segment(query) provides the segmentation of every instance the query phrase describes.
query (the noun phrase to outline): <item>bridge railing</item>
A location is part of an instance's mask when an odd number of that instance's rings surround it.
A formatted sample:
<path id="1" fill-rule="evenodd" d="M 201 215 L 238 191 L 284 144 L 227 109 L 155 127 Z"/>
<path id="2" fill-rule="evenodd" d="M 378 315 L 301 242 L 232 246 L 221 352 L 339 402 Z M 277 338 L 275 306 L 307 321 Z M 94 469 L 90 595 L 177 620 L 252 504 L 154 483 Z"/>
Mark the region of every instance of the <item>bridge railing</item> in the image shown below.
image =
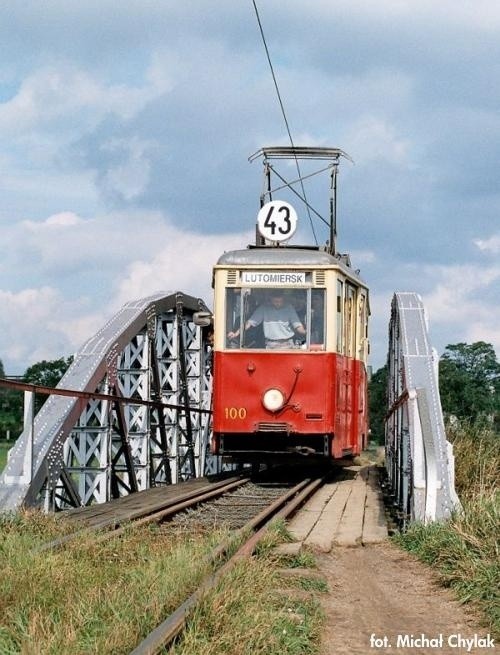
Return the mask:
<path id="1" fill-rule="evenodd" d="M 429 522 L 449 517 L 454 509 L 459 507 L 459 502 L 454 486 L 454 464 L 453 447 L 446 439 L 438 386 L 437 352 L 430 345 L 427 316 L 421 299 L 416 293 L 396 293 L 393 298 L 389 328 L 388 391 L 389 408 L 386 420 L 386 467 L 395 502 L 403 517 L 411 521 Z"/>

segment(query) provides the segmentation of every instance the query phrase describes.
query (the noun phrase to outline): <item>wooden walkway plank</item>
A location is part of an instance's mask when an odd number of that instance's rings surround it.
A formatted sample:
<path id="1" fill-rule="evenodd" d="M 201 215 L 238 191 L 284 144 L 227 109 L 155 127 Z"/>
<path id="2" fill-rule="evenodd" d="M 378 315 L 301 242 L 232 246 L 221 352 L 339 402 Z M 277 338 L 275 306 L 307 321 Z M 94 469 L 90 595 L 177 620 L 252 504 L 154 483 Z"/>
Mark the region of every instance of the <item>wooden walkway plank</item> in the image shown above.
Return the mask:
<path id="1" fill-rule="evenodd" d="M 339 482 L 336 491 L 324 509 L 316 524 L 305 541 L 305 545 L 323 552 L 330 552 L 333 544 L 334 536 L 341 521 L 352 491 L 352 485 L 351 481 Z"/>
<path id="2" fill-rule="evenodd" d="M 288 529 L 292 537 L 298 541 L 305 541 L 309 534 L 320 517 L 326 505 L 335 493 L 338 487 L 337 483 L 328 483 L 321 488 L 318 493 L 313 496 L 303 507 L 299 513 L 294 516 L 288 525 Z"/>
<path id="3" fill-rule="evenodd" d="M 366 545 L 381 542 L 388 538 L 388 532 L 382 496 L 381 492 L 377 489 L 367 487 L 367 492 L 365 506 L 365 511 L 363 527 L 362 540 L 363 545 Z"/>
<path id="4" fill-rule="evenodd" d="M 364 480 L 360 477 L 352 482 L 352 491 L 350 495 L 340 523 L 334 537 L 334 544 L 344 546 L 355 546 L 361 544 L 362 533 L 365 508 L 366 491 L 367 487 Z"/>

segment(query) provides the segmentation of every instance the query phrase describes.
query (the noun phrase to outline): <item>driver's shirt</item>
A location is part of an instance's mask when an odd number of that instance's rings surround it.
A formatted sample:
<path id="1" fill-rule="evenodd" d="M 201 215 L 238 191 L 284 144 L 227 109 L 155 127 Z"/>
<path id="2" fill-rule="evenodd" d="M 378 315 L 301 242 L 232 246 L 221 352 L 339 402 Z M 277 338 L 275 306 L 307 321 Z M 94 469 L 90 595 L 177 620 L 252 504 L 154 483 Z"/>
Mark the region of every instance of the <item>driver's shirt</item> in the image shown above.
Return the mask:
<path id="1" fill-rule="evenodd" d="M 252 315 L 248 321 L 250 325 L 255 327 L 263 323 L 264 336 L 267 340 L 276 341 L 291 339 L 294 335 L 294 329 L 302 325 L 302 324 L 294 308 L 290 305 L 284 305 L 283 307 L 277 308 L 271 305 L 260 305 Z"/>

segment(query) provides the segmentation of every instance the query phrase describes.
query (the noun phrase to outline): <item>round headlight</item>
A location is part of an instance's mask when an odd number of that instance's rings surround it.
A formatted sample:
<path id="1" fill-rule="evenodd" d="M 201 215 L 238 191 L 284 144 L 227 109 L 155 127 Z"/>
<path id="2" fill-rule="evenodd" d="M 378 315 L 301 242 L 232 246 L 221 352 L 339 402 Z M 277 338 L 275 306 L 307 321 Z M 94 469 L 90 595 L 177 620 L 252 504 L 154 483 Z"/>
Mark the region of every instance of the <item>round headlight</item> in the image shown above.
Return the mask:
<path id="1" fill-rule="evenodd" d="M 273 388 L 268 390 L 263 394 L 262 402 L 265 408 L 270 411 L 276 411 L 282 407 L 284 403 L 285 399 L 283 393 L 277 389 Z"/>

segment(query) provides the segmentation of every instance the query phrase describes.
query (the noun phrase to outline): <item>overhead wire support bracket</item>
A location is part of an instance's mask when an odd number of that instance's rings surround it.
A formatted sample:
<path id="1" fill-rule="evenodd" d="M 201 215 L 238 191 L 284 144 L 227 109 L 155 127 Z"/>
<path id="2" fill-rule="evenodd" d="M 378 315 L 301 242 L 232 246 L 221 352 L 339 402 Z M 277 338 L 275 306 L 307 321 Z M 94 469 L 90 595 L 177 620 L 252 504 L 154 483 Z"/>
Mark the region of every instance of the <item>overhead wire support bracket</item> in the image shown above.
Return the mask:
<path id="1" fill-rule="evenodd" d="M 338 160 L 341 156 L 354 163 L 351 157 L 345 152 L 338 148 L 299 146 L 274 146 L 272 147 L 263 147 L 248 158 L 250 163 L 262 155 L 266 159 L 278 158 L 283 159 L 295 158 L 304 159 L 323 159 Z"/>
<path id="2" fill-rule="evenodd" d="M 337 223 L 337 178 L 339 161 L 341 156 L 354 163 L 351 157 L 340 148 L 299 146 L 291 146 L 279 146 L 263 147 L 249 157 L 249 162 L 253 161 L 259 157 L 263 157 L 264 171 L 264 189 L 261 199 L 261 207 L 264 203 L 266 198 L 270 201 L 274 192 L 286 187 L 304 203 L 309 213 L 311 211 L 329 228 L 330 234 L 328 251 L 336 255 Z M 330 169 L 330 189 L 329 222 L 309 204 L 305 196 L 303 180 Z M 286 159 L 330 160 L 329 165 L 306 176 L 302 176 L 298 167 L 299 178 L 289 182 L 280 174 L 269 161 Z M 285 184 L 273 189 L 270 177 L 271 171 Z M 294 189 L 293 184 L 301 183 L 303 194 L 301 194 Z"/>

